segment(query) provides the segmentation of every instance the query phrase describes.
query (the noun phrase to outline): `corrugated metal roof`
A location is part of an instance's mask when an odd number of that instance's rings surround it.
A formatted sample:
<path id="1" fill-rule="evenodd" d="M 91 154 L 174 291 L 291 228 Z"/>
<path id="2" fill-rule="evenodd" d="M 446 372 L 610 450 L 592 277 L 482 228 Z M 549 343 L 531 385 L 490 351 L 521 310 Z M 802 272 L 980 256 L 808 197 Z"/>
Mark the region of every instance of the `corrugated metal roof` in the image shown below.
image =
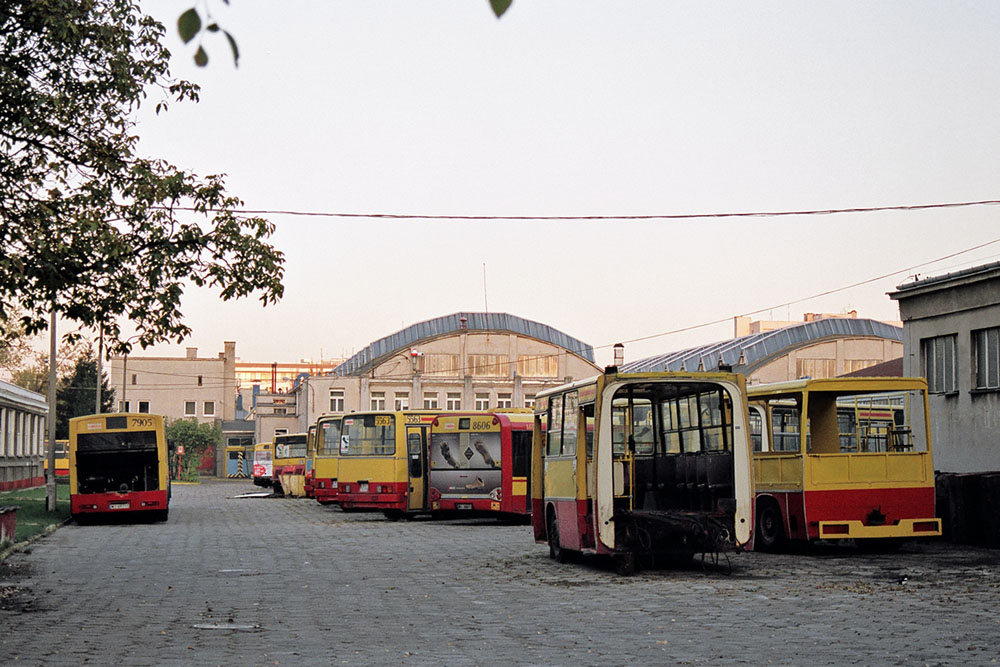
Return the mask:
<path id="1" fill-rule="evenodd" d="M 407 350 L 420 341 L 465 330 L 477 332 L 509 332 L 541 340 L 566 349 L 594 364 L 593 347 L 547 325 L 505 313 L 459 312 L 415 324 L 383 338 L 373 342 L 334 369 L 333 373 L 342 376 L 364 374 L 387 358 L 403 350 Z M 462 317 L 466 320 L 463 328 Z"/>
<path id="2" fill-rule="evenodd" d="M 717 370 L 720 364 L 731 366 L 737 372 L 749 373 L 776 357 L 789 351 L 823 339 L 838 336 L 873 337 L 902 341 L 902 328 L 870 319 L 830 318 L 795 325 L 771 331 L 728 340 L 651 357 L 625 364 L 621 370 L 625 372 L 633 372 Z"/>

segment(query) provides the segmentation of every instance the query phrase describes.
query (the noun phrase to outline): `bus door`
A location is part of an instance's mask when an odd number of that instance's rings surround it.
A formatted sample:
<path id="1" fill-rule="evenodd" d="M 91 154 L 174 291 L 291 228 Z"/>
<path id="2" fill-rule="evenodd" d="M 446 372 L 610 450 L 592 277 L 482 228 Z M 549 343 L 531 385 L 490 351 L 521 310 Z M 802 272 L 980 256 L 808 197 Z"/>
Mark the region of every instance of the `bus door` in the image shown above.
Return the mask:
<path id="1" fill-rule="evenodd" d="M 428 436 L 429 426 L 406 425 L 408 496 L 407 510 L 412 511 L 427 509 L 428 487 L 428 467 L 427 463 L 428 453 Z"/>

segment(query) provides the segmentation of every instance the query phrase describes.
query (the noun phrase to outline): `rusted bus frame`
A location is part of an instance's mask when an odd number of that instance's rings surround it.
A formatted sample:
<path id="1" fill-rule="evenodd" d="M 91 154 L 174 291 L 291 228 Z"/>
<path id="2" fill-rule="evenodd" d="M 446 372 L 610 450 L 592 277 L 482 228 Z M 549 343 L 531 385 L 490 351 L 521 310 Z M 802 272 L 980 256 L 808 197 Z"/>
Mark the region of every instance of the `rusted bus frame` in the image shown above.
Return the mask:
<path id="1" fill-rule="evenodd" d="M 937 536 L 942 533 L 941 520 L 935 517 L 933 458 L 926 381 L 922 378 L 834 378 L 830 379 L 802 380 L 749 387 L 750 405 L 766 405 L 762 427 L 769 441 L 774 443 L 770 401 L 795 398 L 799 408 L 799 448 L 798 452 L 770 451 L 754 452 L 757 516 L 762 518 L 767 507 L 778 508 L 783 538 L 803 540 L 828 539 L 877 539 Z M 908 398 L 907 417 L 912 420 L 914 406 L 909 403 L 912 392 L 920 393 L 924 447 L 923 451 L 889 451 L 889 441 L 885 452 L 808 452 L 809 434 L 810 396 L 824 392 L 833 397 L 833 410 L 837 409 L 837 397 L 905 394 Z M 767 530 L 758 522 L 754 526 L 763 536 Z"/>
<path id="2" fill-rule="evenodd" d="M 746 410 L 744 377 L 729 373 L 694 373 L 672 372 L 621 374 L 610 372 L 605 374 L 552 389 L 536 396 L 532 468 L 533 531 L 536 541 L 552 544 L 549 539 L 551 512 L 555 512 L 554 527 L 558 532 L 560 546 L 571 550 L 622 556 L 623 550 L 617 545 L 613 519 L 615 514 L 614 497 L 615 459 L 611 434 L 613 402 L 616 392 L 630 384 L 684 382 L 724 389 L 732 403 L 731 425 L 734 493 L 733 546 L 745 545 L 751 538 L 753 492 Z M 577 411 L 578 419 L 575 451 L 558 455 L 546 455 L 549 406 L 552 398 L 578 391 L 580 407 L 595 405 L 592 432 L 587 422 L 586 409 Z M 587 459 L 588 431 L 593 433 L 593 459 Z M 629 478 L 634 477 L 634 467 L 626 471 Z"/>

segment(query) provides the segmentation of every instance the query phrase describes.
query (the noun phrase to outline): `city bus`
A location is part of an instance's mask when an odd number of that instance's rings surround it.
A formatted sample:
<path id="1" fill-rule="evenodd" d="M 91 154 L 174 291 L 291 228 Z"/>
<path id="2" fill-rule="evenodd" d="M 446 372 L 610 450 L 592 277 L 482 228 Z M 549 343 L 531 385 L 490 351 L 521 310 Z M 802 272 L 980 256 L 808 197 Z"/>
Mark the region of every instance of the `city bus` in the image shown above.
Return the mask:
<path id="1" fill-rule="evenodd" d="M 57 482 L 68 482 L 69 474 L 68 440 L 55 440 L 55 477 Z M 48 467 L 48 457 L 46 456 L 43 461 L 43 470 L 47 475 Z"/>
<path id="2" fill-rule="evenodd" d="M 335 413 L 320 416 L 316 423 L 315 446 L 315 453 L 313 473 L 313 491 L 315 499 L 322 504 L 333 504 L 338 501 L 339 467 L 341 436 L 342 414 Z"/>
<path id="3" fill-rule="evenodd" d="M 272 483 L 273 461 L 272 442 L 254 444 L 253 449 L 253 481 L 254 485 L 265 487 L 270 487 Z"/>
<path id="4" fill-rule="evenodd" d="M 303 484 L 304 496 L 307 498 L 314 498 L 314 484 L 317 426 L 314 424 L 309 426 L 307 433 L 306 464 L 305 474 Z"/>
<path id="5" fill-rule="evenodd" d="M 272 487 L 276 493 L 294 497 L 304 497 L 304 481 L 306 469 L 308 433 L 303 433 L 275 435 L 273 446 L 272 475 Z"/>
<path id="6" fill-rule="evenodd" d="M 530 467 L 533 418 L 531 411 L 511 409 L 506 411 L 454 413 L 441 414 L 433 419 L 429 443 L 429 510 L 434 511 L 492 513 L 527 516 L 531 508 L 528 490 Z"/>
<path id="7" fill-rule="evenodd" d="M 747 548 L 752 537 L 753 491 L 744 376 L 725 372 L 697 372 L 619 373 L 611 366 L 603 374 L 548 390 L 536 395 L 532 463 L 532 522 L 535 541 L 548 545 L 550 557 L 564 563 L 582 552 L 613 557 L 619 572 L 629 575 L 638 565 L 649 566 L 688 558 L 696 554 L 714 554 Z"/>
<path id="8" fill-rule="evenodd" d="M 941 520 L 935 517 L 935 492 L 926 380 L 919 378 L 846 378 L 810 379 L 750 386 L 748 390 L 756 497 L 756 524 L 755 549 L 774 549 L 786 540 L 853 539 L 859 547 L 890 549 L 911 538 L 942 535 Z"/>
<path id="9" fill-rule="evenodd" d="M 434 420 L 442 411 L 420 410 L 372 411 L 350 413 L 343 416 L 339 450 L 337 480 L 337 500 L 343 510 L 381 510 L 390 518 L 398 518 L 427 511 L 428 486 L 428 440 Z"/>
<path id="10" fill-rule="evenodd" d="M 118 413 L 77 417 L 70 420 L 69 457 L 69 483 L 71 515 L 78 520 L 97 515 L 113 513 L 148 513 L 151 518 L 165 521 L 168 517 L 169 490 L 167 447 L 162 415 Z"/>

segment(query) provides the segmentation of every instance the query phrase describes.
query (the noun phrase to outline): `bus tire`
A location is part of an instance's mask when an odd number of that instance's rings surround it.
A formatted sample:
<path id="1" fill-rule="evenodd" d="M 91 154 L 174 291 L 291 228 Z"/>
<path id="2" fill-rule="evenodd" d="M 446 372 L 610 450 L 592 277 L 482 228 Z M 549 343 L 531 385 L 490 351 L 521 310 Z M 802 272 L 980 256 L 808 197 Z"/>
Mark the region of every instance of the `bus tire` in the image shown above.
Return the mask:
<path id="1" fill-rule="evenodd" d="M 169 513 L 169 509 L 165 509 L 157 512 L 156 515 L 156 520 L 162 522 L 168 521 Z"/>
<path id="2" fill-rule="evenodd" d="M 629 552 L 614 557 L 615 572 L 621 576 L 631 576 L 635 574 L 636 570 L 636 560 L 634 552 Z"/>
<path id="3" fill-rule="evenodd" d="M 559 538 L 555 509 L 550 509 L 547 516 L 547 538 L 550 558 L 560 563 L 565 563 L 569 561 L 569 554 L 567 550 L 561 546 Z"/>
<path id="4" fill-rule="evenodd" d="M 398 521 L 404 517 L 403 511 L 396 509 L 387 509 L 383 511 L 385 518 L 391 521 Z"/>
<path id="5" fill-rule="evenodd" d="M 777 550 L 783 543 L 785 538 L 780 509 L 774 501 L 768 500 L 758 504 L 757 513 L 757 534 L 755 538 L 755 550 L 772 551 Z"/>

